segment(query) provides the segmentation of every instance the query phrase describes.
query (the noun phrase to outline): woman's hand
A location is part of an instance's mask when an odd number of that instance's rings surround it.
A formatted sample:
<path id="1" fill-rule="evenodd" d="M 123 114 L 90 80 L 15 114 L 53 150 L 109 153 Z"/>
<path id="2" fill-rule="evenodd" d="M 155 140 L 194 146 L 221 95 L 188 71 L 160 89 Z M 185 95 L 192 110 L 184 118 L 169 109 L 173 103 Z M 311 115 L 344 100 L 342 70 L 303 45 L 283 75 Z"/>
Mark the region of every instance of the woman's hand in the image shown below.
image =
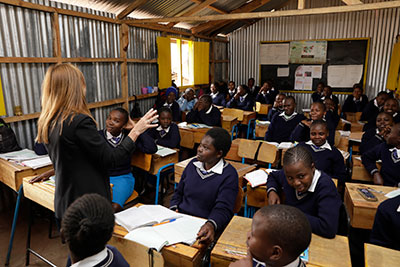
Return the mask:
<path id="1" fill-rule="evenodd" d="M 45 172 L 35 177 L 30 180 L 29 181 L 30 185 L 31 184 L 38 182 L 42 182 L 48 180 L 49 178 L 55 174 L 54 168 L 50 170 Z"/>
<path id="2" fill-rule="evenodd" d="M 204 243 L 208 244 L 214 241 L 215 237 L 215 232 L 214 225 L 210 222 L 206 222 L 201 228 L 198 233 L 197 235 L 197 239 L 198 239 L 200 243 Z"/>
<path id="3" fill-rule="evenodd" d="M 374 173 L 373 176 L 373 180 L 374 184 L 379 185 L 383 185 L 383 179 L 379 171 L 378 171 Z"/>
<path id="4" fill-rule="evenodd" d="M 147 129 L 156 127 L 159 125 L 157 124 L 152 124 L 152 122 L 158 118 L 157 111 L 153 109 L 150 109 L 134 126 L 128 135 L 135 142 L 139 135 L 146 131 Z"/>
<path id="5" fill-rule="evenodd" d="M 246 257 L 236 261 L 230 264 L 229 267 L 252 267 L 253 265 L 253 258 L 251 254 L 249 249 L 248 249 Z"/>
<path id="6" fill-rule="evenodd" d="M 280 204 L 280 200 L 279 196 L 275 191 L 271 190 L 268 194 L 268 204 L 271 205 Z"/>

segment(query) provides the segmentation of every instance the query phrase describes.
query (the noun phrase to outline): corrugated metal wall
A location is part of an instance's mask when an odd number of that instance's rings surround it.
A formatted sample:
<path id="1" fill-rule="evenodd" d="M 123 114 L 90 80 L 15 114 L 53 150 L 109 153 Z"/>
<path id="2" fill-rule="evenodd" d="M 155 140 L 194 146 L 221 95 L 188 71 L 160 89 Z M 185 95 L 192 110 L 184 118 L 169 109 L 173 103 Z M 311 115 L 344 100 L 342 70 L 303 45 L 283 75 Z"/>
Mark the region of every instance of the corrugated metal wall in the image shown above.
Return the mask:
<path id="1" fill-rule="evenodd" d="M 249 77 L 253 77 L 259 82 L 259 45 L 260 41 L 300 40 L 315 39 L 353 38 L 370 37 L 371 41 L 366 84 L 366 93 L 369 98 L 373 98 L 377 93 L 385 88 L 390 58 L 396 35 L 399 33 L 400 8 L 393 9 L 322 15 L 273 18 L 266 18 L 246 28 L 240 29 L 229 35 L 230 57 L 230 79 L 234 80 L 237 84 L 246 83 Z M 306 2 L 306 8 L 343 5 L 341 0 L 311 0 Z M 299 94 L 294 94 L 299 104 L 297 108 L 309 107 L 310 101 L 310 94 Z M 285 9 L 297 9 L 297 0 L 292 0 Z M 340 102 L 343 103 L 346 95 L 338 95 Z M 365 0 L 364 3 L 381 2 L 374 0 Z"/>

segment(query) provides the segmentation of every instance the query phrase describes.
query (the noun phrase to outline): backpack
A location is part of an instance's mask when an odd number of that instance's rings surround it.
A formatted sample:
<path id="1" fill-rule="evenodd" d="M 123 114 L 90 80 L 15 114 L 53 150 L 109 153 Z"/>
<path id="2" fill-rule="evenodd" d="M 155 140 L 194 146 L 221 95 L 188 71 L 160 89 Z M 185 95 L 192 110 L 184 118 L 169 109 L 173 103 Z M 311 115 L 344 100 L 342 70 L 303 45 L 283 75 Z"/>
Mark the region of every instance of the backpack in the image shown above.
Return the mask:
<path id="1" fill-rule="evenodd" d="M 4 120 L 0 118 L 0 153 L 5 153 L 13 151 L 21 150 L 20 146 L 18 144 L 15 133 L 14 132 L 11 128 Z"/>
<path id="2" fill-rule="evenodd" d="M 133 107 L 130 113 L 130 115 L 131 119 L 138 118 L 142 117 L 143 116 L 140 110 L 139 104 L 138 104 L 136 95 L 133 95 L 134 99 Z"/>

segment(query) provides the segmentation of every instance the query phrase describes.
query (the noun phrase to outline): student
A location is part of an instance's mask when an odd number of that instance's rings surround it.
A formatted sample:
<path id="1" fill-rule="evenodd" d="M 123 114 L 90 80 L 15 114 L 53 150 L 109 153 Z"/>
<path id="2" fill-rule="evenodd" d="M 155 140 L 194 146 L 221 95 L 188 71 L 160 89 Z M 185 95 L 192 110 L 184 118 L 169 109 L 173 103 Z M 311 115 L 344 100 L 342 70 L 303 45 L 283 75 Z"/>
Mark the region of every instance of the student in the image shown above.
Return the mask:
<path id="1" fill-rule="evenodd" d="M 284 110 L 283 105 L 283 101 L 286 97 L 287 96 L 283 93 L 280 93 L 276 96 L 273 107 L 269 110 L 267 117 L 267 120 L 270 121 L 272 120 L 273 116 L 277 113 L 282 113 Z"/>
<path id="2" fill-rule="evenodd" d="M 202 95 L 199 100 L 191 111 L 187 114 L 186 119 L 187 123 L 201 123 L 205 124 L 209 126 L 220 126 L 221 124 L 221 113 L 217 107 L 213 106 L 212 101 L 212 99 L 210 95 Z"/>
<path id="3" fill-rule="evenodd" d="M 211 128 L 202 139 L 197 151 L 197 158 L 192 160 L 187 166 L 184 171 L 178 186 L 170 202 L 170 208 L 186 214 L 209 219 L 199 231 L 198 236 L 201 242 L 209 243 L 215 240 L 216 232 L 221 233 L 233 216 L 233 211 L 238 191 L 238 175 L 234 167 L 223 159 L 230 149 L 231 143 L 231 138 L 228 132 L 221 128 Z"/>
<path id="4" fill-rule="evenodd" d="M 131 157 L 127 157 L 120 161 L 113 167 L 108 169 L 108 173 L 110 177 L 110 183 L 113 184 L 112 191 L 112 206 L 115 212 L 121 211 L 124 204 L 134 191 L 135 179 L 132 174 L 131 169 Z M 98 132 L 104 139 L 110 147 L 114 149 L 119 146 L 128 135 L 128 131 L 124 129 L 129 119 L 129 114 L 124 108 L 116 108 L 111 111 L 106 120 L 106 127 Z M 139 136 L 136 142 L 138 150 L 148 154 L 153 154 L 157 152 L 157 147 L 153 139 L 148 135 L 147 131 Z"/>
<path id="5" fill-rule="evenodd" d="M 227 103 L 226 107 L 240 109 L 246 111 L 253 111 L 254 103 L 254 99 L 250 93 L 248 87 L 245 85 L 242 85 L 238 86 L 237 92 L 233 98 Z"/>
<path id="6" fill-rule="evenodd" d="M 213 105 L 219 106 L 223 106 L 223 108 L 226 104 L 225 100 L 225 96 L 220 92 L 219 87 L 212 83 L 210 86 L 211 93 L 210 96 L 211 96 Z"/>
<path id="7" fill-rule="evenodd" d="M 310 244 L 312 235 L 311 228 L 306 216 L 297 208 L 285 205 L 273 205 L 263 207 L 256 212 L 252 220 L 252 225 L 251 230 L 247 236 L 247 240 L 248 252 L 246 258 L 242 259 L 230 264 L 230 267 L 251 266 L 286 266 L 305 267 L 305 263 L 299 258 L 302 252 L 306 250 Z"/>
<path id="8" fill-rule="evenodd" d="M 97 194 L 85 194 L 74 201 L 67 209 L 63 217 L 61 228 L 61 238 L 67 245 L 71 256 L 68 258 L 67 267 L 89 266 L 98 267 L 102 266 L 115 267 L 129 267 L 129 265 L 119 251 L 114 247 L 106 244 L 111 238 L 113 233 L 115 221 L 114 212 L 108 200 Z"/>
<path id="9" fill-rule="evenodd" d="M 166 107 L 162 107 L 159 111 L 159 124 L 157 128 L 153 128 L 148 131 L 149 135 L 154 139 L 156 144 L 159 145 L 170 148 L 179 148 L 181 139 L 178 126 L 172 121 L 172 110 Z"/>
<path id="10" fill-rule="evenodd" d="M 197 99 L 194 91 L 193 88 L 188 88 L 184 91 L 186 92 L 177 100 L 178 105 L 179 103 L 180 111 L 184 112 L 188 112 L 192 110 L 194 106 L 197 102 L 198 101 Z"/>
<path id="11" fill-rule="evenodd" d="M 235 83 L 234 81 L 230 81 L 228 84 L 228 92 L 226 96 L 226 103 L 227 103 L 235 96 L 236 92 L 236 88 Z"/>
<path id="12" fill-rule="evenodd" d="M 68 206 L 76 199 L 86 193 L 97 193 L 111 200 L 110 184 L 107 169 L 114 167 L 118 162 L 130 157 L 136 146 L 135 142 L 141 134 L 149 128 L 154 127 L 151 123 L 157 118 L 156 111 L 151 110 L 139 120 L 118 147 L 112 149 L 98 133 L 95 122 L 87 106 L 85 97 L 86 89 L 84 76 L 78 68 L 70 64 L 58 64 L 50 67 L 45 76 L 42 87 L 42 110 L 38 122 L 38 131 L 37 142 L 45 144 L 54 167 L 56 180 L 54 207 L 56 217 L 59 222 Z M 31 180 L 34 182 L 41 181 L 43 177 Z"/>
<path id="13" fill-rule="evenodd" d="M 179 105 L 175 100 L 177 98 L 178 90 L 173 87 L 169 87 L 166 91 L 166 96 L 167 96 L 166 100 L 162 105 L 162 106 L 170 108 L 172 111 L 173 117 L 173 121 L 178 122 L 182 121 L 181 120 L 180 106 Z M 157 109 L 161 108 L 161 106 L 160 105 Z"/>
<path id="14" fill-rule="evenodd" d="M 373 180 L 374 184 L 381 185 L 400 187 L 400 123 L 397 123 L 392 127 L 390 132 L 387 136 L 385 144 L 384 142 L 370 149 L 361 156 L 363 165 L 369 173 L 373 176 Z M 376 160 L 382 160 L 381 170 L 379 171 L 376 165 Z"/>
<path id="15" fill-rule="evenodd" d="M 259 87 L 255 85 L 255 79 L 253 78 L 249 78 L 248 81 L 248 86 L 247 84 L 248 90 L 249 95 L 253 98 L 251 99 L 255 99 L 260 89 Z"/>
<path id="16" fill-rule="evenodd" d="M 279 90 L 275 89 L 272 84 L 272 81 L 266 81 L 264 83 L 256 97 L 256 101 L 261 103 L 262 104 L 273 104 L 276 97 L 279 92 Z"/>
<path id="17" fill-rule="evenodd" d="M 391 126 L 393 126 L 393 118 L 390 114 L 383 112 L 382 112 L 377 116 L 376 123 L 376 128 L 372 128 L 365 131 L 362 137 L 361 143 L 359 148 L 360 154 L 364 153 L 375 146 L 384 142 L 391 129 Z"/>
<path id="18" fill-rule="evenodd" d="M 342 110 L 344 112 L 362 112 L 368 103 L 368 98 L 367 96 L 363 94 L 363 90 L 361 84 L 354 84 L 353 86 L 353 90 L 352 95 L 349 95 L 346 99 L 343 105 Z"/>
<path id="19" fill-rule="evenodd" d="M 339 102 L 338 98 L 334 95 L 332 93 L 332 88 L 330 86 L 326 85 L 323 90 L 323 94 L 321 98 L 321 101 L 323 101 L 327 99 L 332 99 L 334 102 L 336 106 L 340 103 Z"/>
<path id="20" fill-rule="evenodd" d="M 332 99 L 326 99 L 322 102 L 325 104 L 326 108 L 326 120 L 332 122 L 332 125 L 335 130 L 340 120 L 340 117 L 338 113 L 338 107 Z"/>
<path id="21" fill-rule="evenodd" d="M 273 117 L 264 138 L 265 141 L 282 143 L 280 142 L 286 142 L 290 141 L 290 136 L 292 132 L 299 122 L 306 119 L 303 114 L 297 114 L 295 111 L 296 104 L 293 96 L 288 96 L 283 100 L 284 112 L 280 113 L 281 114 L 276 113 Z"/>
<path id="22" fill-rule="evenodd" d="M 311 225 L 312 233 L 328 238 L 334 238 L 338 229 L 339 210 L 342 203 L 337 190 L 331 178 L 325 173 L 316 169 L 311 153 L 304 146 L 296 146 L 286 151 L 283 160 L 283 170 L 272 172 L 269 176 L 267 182 L 267 192 L 269 205 L 280 204 L 282 201 L 279 196 L 283 192 L 285 195 L 285 204 L 299 208 L 307 217 Z"/>
<path id="23" fill-rule="evenodd" d="M 363 128 L 363 131 L 365 131 L 372 128 L 375 128 L 376 117 L 382 109 L 383 106 L 385 102 L 389 97 L 389 96 L 386 92 L 382 91 L 378 93 L 377 97 L 376 97 L 368 103 L 362 112 L 362 114 L 360 118 L 360 121 L 367 121 Z"/>
<path id="24" fill-rule="evenodd" d="M 323 93 L 323 88 L 324 90 L 325 84 L 323 82 L 319 82 L 317 86 L 316 90 L 312 95 L 312 102 L 322 102 L 321 98 Z"/>
<path id="25" fill-rule="evenodd" d="M 310 127 L 310 140 L 306 142 L 299 143 L 299 145 L 306 147 L 311 153 L 315 164 L 316 169 L 324 172 L 331 177 L 339 180 L 340 184 L 344 184 L 346 177 L 346 170 L 343 157 L 340 151 L 335 147 L 327 142 L 327 139 L 329 135 L 328 125 L 325 121 L 321 120 L 314 120 Z"/>
<path id="26" fill-rule="evenodd" d="M 379 205 L 376 213 L 372 230 L 370 238 L 370 242 L 373 244 L 389 248 L 391 249 L 400 250 L 400 196 L 398 196 L 393 198 L 385 200 Z"/>
<path id="27" fill-rule="evenodd" d="M 400 114 L 398 113 L 399 109 L 399 105 L 398 100 L 397 100 L 393 98 L 390 98 L 386 100 L 383 106 L 383 111 L 389 114 L 393 117 L 393 122 L 396 123 L 400 122 Z"/>

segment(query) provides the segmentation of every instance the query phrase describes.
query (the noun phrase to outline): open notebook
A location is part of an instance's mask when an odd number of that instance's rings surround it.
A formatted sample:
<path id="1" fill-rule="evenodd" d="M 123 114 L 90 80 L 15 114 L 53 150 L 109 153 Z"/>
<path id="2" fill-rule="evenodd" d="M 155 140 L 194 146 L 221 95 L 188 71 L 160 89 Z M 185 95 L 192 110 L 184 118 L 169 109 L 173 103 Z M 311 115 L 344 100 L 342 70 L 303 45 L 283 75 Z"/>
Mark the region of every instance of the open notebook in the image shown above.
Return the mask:
<path id="1" fill-rule="evenodd" d="M 246 174 L 244 177 L 250 184 L 252 188 L 262 185 L 265 185 L 267 181 L 268 177 L 268 175 L 272 172 L 276 170 L 272 169 L 269 169 L 263 170 L 259 169 Z"/>

